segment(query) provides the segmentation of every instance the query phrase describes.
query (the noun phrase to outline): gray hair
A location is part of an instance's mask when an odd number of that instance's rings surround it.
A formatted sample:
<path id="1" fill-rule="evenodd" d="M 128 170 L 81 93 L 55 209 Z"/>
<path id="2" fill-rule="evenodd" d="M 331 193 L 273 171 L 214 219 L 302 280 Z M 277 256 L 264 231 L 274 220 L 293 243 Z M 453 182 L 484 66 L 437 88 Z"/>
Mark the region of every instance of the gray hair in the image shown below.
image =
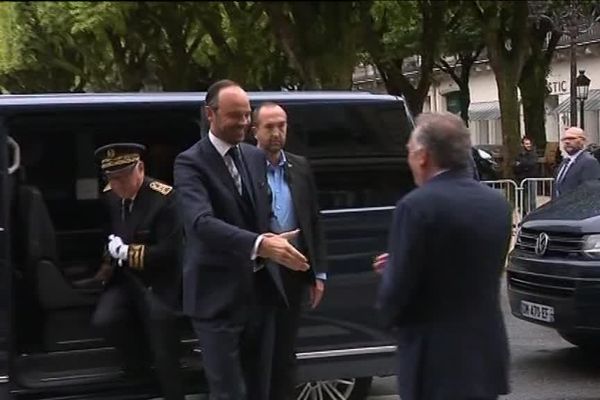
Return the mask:
<path id="1" fill-rule="evenodd" d="M 471 136 L 470 132 L 462 119 L 455 115 L 447 112 L 442 113 L 423 113 L 416 118 L 416 125 L 412 134 L 416 143 L 427 150 L 431 155 L 438 167 L 444 169 L 463 169 L 468 167 L 471 154 Z"/>

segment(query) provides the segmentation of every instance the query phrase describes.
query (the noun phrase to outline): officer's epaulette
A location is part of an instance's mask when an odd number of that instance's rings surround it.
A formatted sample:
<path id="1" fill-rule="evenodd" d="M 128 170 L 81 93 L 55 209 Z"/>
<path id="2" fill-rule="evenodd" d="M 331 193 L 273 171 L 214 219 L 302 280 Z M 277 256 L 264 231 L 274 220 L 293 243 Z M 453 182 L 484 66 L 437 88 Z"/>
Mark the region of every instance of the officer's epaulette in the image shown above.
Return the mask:
<path id="1" fill-rule="evenodd" d="M 103 192 L 107 192 L 111 190 L 112 189 L 110 183 L 109 183 L 104 187 Z"/>
<path id="2" fill-rule="evenodd" d="M 153 190 L 157 191 L 163 195 L 167 195 L 168 194 L 172 191 L 173 187 L 171 186 L 158 181 L 154 181 L 150 183 L 149 187 Z"/>

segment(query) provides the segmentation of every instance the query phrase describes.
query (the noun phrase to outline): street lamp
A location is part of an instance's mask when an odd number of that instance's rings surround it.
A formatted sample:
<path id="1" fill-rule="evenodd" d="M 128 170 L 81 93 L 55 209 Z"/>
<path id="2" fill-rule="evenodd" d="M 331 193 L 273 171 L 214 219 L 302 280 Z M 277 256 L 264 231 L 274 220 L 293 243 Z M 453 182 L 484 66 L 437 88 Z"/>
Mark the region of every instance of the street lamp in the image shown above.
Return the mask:
<path id="1" fill-rule="evenodd" d="M 584 127 L 584 105 L 585 101 L 588 97 L 589 92 L 589 88 L 591 81 L 584 73 L 584 70 L 579 70 L 579 74 L 576 80 L 577 98 L 580 102 L 580 127 L 583 131 Z"/>

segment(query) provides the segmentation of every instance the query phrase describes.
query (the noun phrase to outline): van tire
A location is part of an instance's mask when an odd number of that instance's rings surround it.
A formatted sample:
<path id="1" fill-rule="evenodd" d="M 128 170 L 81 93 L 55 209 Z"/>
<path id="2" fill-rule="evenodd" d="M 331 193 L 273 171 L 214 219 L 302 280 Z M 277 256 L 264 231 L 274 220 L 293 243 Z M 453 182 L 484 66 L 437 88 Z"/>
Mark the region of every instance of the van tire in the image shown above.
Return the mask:
<path id="1" fill-rule="evenodd" d="M 296 392 L 296 400 L 308 400 L 312 398 L 309 393 L 320 390 L 323 395 L 323 400 L 336 400 L 340 397 L 333 397 L 328 393 L 327 389 L 332 387 L 336 388 L 345 396 L 344 399 L 349 400 L 366 400 L 370 392 L 372 381 L 372 377 L 362 377 L 360 378 L 342 378 L 334 380 L 305 382 L 297 385 Z"/>

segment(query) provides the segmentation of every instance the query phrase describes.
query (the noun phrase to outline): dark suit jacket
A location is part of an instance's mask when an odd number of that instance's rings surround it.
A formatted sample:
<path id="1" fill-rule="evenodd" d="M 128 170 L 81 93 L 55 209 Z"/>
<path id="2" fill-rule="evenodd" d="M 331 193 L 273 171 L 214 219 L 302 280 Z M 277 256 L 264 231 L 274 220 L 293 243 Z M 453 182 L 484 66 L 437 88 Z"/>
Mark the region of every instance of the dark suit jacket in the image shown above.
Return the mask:
<path id="1" fill-rule="evenodd" d="M 584 150 L 577 158 L 567 171 L 566 175 L 562 178 L 560 182 L 555 182 L 555 189 L 553 192 L 553 198 L 564 195 L 574 190 L 583 183 L 590 180 L 596 180 L 600 179 L 600 163 L 588 152 Z M 566 157 L 557 169 L 555 179 L 557 178 L 563 165 L 569 161 Z"/>
<path id="2" fill-rule="evenodd" d="M 511 208 L 501 194 L 471 178 L 463 172 L 449 171 L 437 176 L 407 195 L 397 203 L 389 240 L 390 258 L 383 277 L 378 298 L 378 306 L 387 325 L 394 328 L 398 341 L 398 369 L 399 391 L 402 400 L 457 399 L 493 397 L 508 392 L 507 373 L 509 359 L 507 338 L 499 300 L 500 280 L 504 266 L 511 230 Z"/>
<path id="3" fill-rule="evenodd" d="M 309 276 L 313 279 L 317 273 L 326 273 L 327 269 L 325 247 L 325 240 L 323 232 L 321 228 L 318 200 L 318 195 L 313 174 L 307 159 L 303 157 L 289 152 L 284 152 L 288 163 L 285 167 L 285 176 L 291 192 L 295 213 L 299 227 L 301 230 L 301 246 L 308 258 L 311 267 Z"/>
<path id="4" fill-rule="evenodd" d="M 122 209 L 121 198 L 116 195 L 107 187 L 104 197 L 108 207 L 110 226 L 108 232 L 121 237 L 124 242 L 129 245 L 129 255 L 126 261 L 124 271 L 116 267 L 115 274 L 115 280 L 122 279 L 120 275 L 125 274 L 133 275 L 143 286 L 151 289 L 165 304 L 170 306 L 174 309 L 179 309 L 181 302 L 181 247 L 183 239 L 183 227 L 177 211 L 172 187 L 147 176 L 136 196 L 131 212 L 126 221 L 122 221 L 121 214 Z"/>
<path id="5" fill-rule="evenodd" d="M 266 159 L 263 152 L 250 145 L 240 143 L 240 149 L 250 180 L 244 182 L 251 194 L 253 204 L 247 204 L 237 191 L 233 180 L 222 158 L 207 136 L 176 157 L 174 168 L 174 180 L 180 209 L 184 219 L 185 237 L 185 247 L 183 265 L 183 311 L 196 319 L 222 319 L 241 321 L 247 317 L 247 308 L 255 299 L 253 267 L 258 263 L 251 260 L 252 249 L 259 234 L 269 231 L 270 210 L 268 185 L 266 179 Z M 269 267 L 269 271 L 278 288 L 282 288 L 278 269 Z"/>

